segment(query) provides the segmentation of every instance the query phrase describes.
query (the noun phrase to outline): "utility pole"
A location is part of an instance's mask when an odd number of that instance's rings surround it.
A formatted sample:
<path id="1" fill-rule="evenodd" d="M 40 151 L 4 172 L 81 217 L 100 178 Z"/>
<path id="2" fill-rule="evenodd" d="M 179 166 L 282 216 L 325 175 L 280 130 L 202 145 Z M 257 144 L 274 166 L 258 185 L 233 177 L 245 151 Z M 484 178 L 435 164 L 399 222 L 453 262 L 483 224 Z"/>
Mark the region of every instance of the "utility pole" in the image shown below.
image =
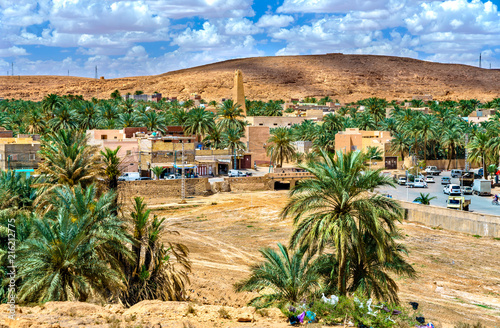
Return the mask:
<path id="1" fill-rule="evenodd" d="M 97 64 L 95 67 L 95 79 L 98 79 Z"/>
<path id="2" fill-rule="evenodd" d="M 468 149 L 467 144 L 468 146 L 468 134 L 465 134 L 465 171 L 468 172 L 469 170 L 468 153 Z"/>
<path id="3" fill-rule="evenodd" d="M 482 53 L 480 53 L 479 60 L 479 68 L 481 68 L 481 59 Z"/>
<path id="4" fill-rule="evenodd" d="M 185 141 L 181 140 L 182 144 L 182 165 L 181 190 L 181 202 L 182 204 L 186 203 L 185 196 L 185 158 L 184 153 L 185 151 L 184 142 Z"/>

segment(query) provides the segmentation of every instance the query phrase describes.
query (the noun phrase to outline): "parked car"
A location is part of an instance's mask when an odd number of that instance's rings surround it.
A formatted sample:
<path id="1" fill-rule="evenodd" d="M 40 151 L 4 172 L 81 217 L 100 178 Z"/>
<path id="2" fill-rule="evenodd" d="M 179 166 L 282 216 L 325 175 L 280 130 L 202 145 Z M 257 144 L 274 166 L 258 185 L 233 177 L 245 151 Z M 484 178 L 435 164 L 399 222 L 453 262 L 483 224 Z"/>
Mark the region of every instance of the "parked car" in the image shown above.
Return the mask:
<path id="1" fill-rule="evenodd" d="M 228 175 L 230 177 L 245 177 L 246 175 L 246 173 L 242 171 L 231 169 L 233 170 L 229 170 Z"/>
<path id="2" fill-rule="evenodd" d="M 451 196 L 455 195 L 460 196 L 461 194 L 461 189 L 459 185 L 454 184 L 450 184 L 446 186 L 445 186 L 443 190 L 443 193 Z"/>
<path id="3" fill-rule="evenodd" d="M 473 188 L 470 186 L 462 186 L 461 188 L 462 194 L 467 195 L 472 195 L 473 193 Z"/>
<path id="4" fill-rule="evenodd" d="M 451 183 L 451 179 L 448 177 L 442 177 L 441 180 L 441 184 L 443 185 L 447 185 Z"/>
<path id="5" fill-rule="evenodd" d="M 135 181 L 140 179 L 140 175 L 139 172 L 124 172 L 119 178 L 118 176 L 118 181 Z"/>
<path id="6" fill-rule="evenodd" d="M 409 182 L 407 185 L 411 188 L 426 188 L 428 187 L 426 182 L 421 178 L 417 178 L 413 181 L 415 182 Z"/>
<path id="7" fill-rule="evenodd" d="M 405 177 L 399 177 L 398 182 L 397 180 L 398 185 L 406 185 L 407 181 L 407 178 Z"/>
<path id="8" fill-rule="evenodd" d="M 179 174 L 170 174 L 167 179 L 180 179 L 181 177 L 181 175 Z"/>
<path id="9" fill-rule="evenodd" d="M 140 177 L 139 179 L 140 181 L 145 180 L 154 180 L 150 177 Z"/>
<path id="10" fill-rule="evenodd" d="M 451 177 L 454 178 L 461 177 L 463 174 L 463 170 L 458 169 L 455 169 L 451 170 Z"/>
<path id="11" fill-rule="evenodd" d="M 428 183 L 435 183 L 435 181 L 434 177 L 430 176 L 428 176 L 425 178 L 425 182 Z"/>

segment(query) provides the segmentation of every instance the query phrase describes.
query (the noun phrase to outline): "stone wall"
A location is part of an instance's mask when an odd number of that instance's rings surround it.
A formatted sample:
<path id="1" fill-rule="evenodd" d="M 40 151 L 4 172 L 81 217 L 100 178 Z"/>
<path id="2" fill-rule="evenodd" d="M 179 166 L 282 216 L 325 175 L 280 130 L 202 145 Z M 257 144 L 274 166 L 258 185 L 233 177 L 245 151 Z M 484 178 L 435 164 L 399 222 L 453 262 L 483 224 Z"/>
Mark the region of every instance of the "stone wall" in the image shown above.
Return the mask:
<path id="1" fill-rule="evenodd" d="M 228 182 L 229 187 L 230 191 L 251 191 L 268 190 L 272 190 L 273 186 L 269 179 L 265 177 L 241 177 L 237 178 L 225 178 L 224 180 Z"/>
<path id="2" fill-rule="evenodd" d="M 401 201 L 401 205 L 406 211 L 406 219 L 410 221 L 415 221 L 433 227 L 439 227 L 448 230 L 483 236 L 495 237 L 500 238 L 500 216 L 490 215 L 464 211 L 460 211 L 434 206 L 429 206 Z"/>
<path id="3" fill-rule="evenodd" d="M 177 179 L 173 180 L 156 180 L 130 181 L 118 182 L 118 189 L 120 196 L 126 199 L 130 199 L 137 196 L 147 198 L 152 198 L 156 197 L 163 198 L 171 198 L 181 197 L 181 179 Z M 196 196 L 211 194 L 211 187 L 208 178 L 200 178 L 196 179 L 186 179 L 186 196 Z"/>

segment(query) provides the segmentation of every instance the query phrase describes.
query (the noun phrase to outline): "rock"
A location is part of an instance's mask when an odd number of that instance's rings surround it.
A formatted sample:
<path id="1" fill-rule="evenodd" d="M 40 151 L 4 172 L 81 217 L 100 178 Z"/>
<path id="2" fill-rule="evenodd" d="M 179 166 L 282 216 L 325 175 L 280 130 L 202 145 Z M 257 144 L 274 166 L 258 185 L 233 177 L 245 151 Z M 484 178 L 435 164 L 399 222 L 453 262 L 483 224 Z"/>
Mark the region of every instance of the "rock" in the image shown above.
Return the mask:
<path id="1" fill-rule="evenodd" d="M 253 315 L 250 313 L 246 312 L 238 315 L 237 322 L 253 322 Z"/>
<path id="2" fill-rule="evenodd" d="M 28 320 L 22 319 L 9 319 L 9 318 L 5 320 L 5 322 L 9 328 L 24 328 L 35 327 L 33 322 Z"/>
<path id="3" fill-rule="evenodd" d="M 59 323 L 55 323 L 51 325 L 51 328 L 61 328 Z"/>
<path id="4" fill-rule="evenodd" d="M 162 325 L 159 323 L 155 323 L 157 324 L 154 324 L 150 327 L 155 328 L 162 328 Z"/>

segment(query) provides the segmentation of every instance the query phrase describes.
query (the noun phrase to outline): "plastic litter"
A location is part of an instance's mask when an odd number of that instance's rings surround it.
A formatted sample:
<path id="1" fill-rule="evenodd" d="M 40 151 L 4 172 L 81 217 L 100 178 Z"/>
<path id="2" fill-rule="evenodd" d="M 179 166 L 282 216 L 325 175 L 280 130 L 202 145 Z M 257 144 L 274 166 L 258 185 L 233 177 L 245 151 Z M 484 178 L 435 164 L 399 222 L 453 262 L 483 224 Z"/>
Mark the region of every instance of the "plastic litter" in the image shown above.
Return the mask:
<path id="1" fill-rule="evenodd" d="M 299 324 L 299 320 L 298 320 L 297 316 L 291 316 L 288 318 L 291 325 L 294 325 Z"/>
<path id="2" fill-rule="evenodd" d="M 330 298 L 325 297 L 324 292 L 322 295 L 322 299 L 324 303 L 327 303 L 335 306 L 338 303 L 339 299 L 336 295 L 331 295 Z"/>
<path id="3" fill-rule="evenodd" d="M 296 308 L 292 306 L 291 306 L 288 308 L 289 312 L 293 312 L 292 313 L 296 312 Z"/>
<path id="4" fill-rule="evenodd" d="M 307 311 L 306 314 L 306 315 L 309 319 L 308 323 L 314 323 L 316 320 L 316 315 L 315 313 L 311 311 Z"/>
<path id="5" fill-rule="evenodd" d="M 421 324 L 425 324 L 425 318 L 423 317 L 416 317 L 416 319 L 415 317 L 416 321 L 420 323 Z"/>
<path id="6" fill-rule="evenodd" d="M 413 302 L 408 303 L 412 306 L 413 310 L 417 310 L 419 305 L 418 303 L 414 302 Z"/>
<path id="7" fill-rule="evenodd" d="M 298 319 L 300 323 L 303 323 L 306 313 L 307 312 L 302 312 L 301 314 L 297 316 L 297 320 Z"/>
<path id="8" fill-rule="evenodd" d="M 402 313 L 401 311 L 397 310 L 393 310 L 392 313 L 392 315 L 398 315 Z"/>
<path id="9" fill-rule="evenodd" d="M 433 324 L 430 322 L 427 324 L 427 327 L 431 328 L 435 328 Z"/>

